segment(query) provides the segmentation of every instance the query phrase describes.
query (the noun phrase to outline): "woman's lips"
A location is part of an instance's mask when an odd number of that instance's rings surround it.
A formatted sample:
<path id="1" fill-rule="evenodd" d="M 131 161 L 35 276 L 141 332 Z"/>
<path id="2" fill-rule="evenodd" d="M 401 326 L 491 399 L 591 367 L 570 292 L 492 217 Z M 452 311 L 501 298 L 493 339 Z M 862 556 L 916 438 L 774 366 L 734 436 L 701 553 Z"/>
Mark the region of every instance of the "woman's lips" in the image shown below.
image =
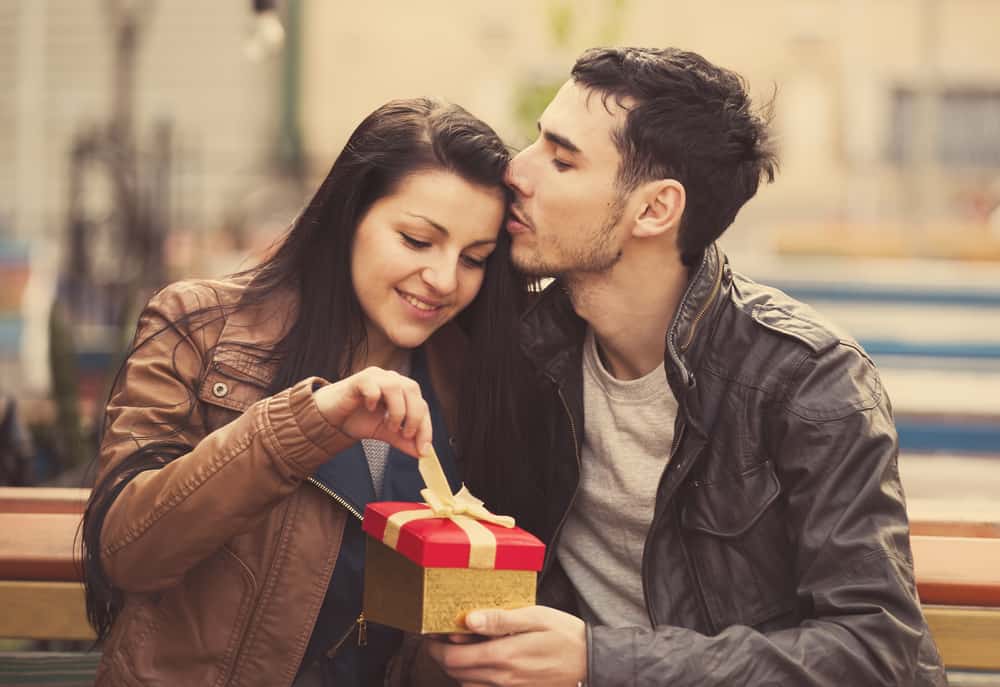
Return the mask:
<path id="1" fill-rule="evenodd" d="M 415 316 L 419 318 L 426 319 L 435 317 L 443 308 L 443 304 L 432 303 L 424 300 L 414 295 L 397 289 L 397 292 L 404 303 L 408 306 L 408 310 Z"/>

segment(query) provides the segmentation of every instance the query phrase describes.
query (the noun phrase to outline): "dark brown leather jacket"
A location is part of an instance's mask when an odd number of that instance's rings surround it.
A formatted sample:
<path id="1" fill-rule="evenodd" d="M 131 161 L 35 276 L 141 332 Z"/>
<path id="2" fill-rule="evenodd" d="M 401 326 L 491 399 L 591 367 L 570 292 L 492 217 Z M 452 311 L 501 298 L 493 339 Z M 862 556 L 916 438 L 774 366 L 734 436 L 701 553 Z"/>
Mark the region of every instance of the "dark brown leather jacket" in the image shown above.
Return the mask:
<path id="1" fill-rule="evenodd" d="M 890 404 L 874 364 L 854 340 L 825 323 L 811 308 L 732 272 L 720 250 L 712 246 L 695 272 L 665 339 L 666 380 L 679 402 L 674 444 L 665 465 L 644 550 L 641 574 L 650 625 L 630 628 L 588 627 L 588 685 L 685 686 L 887 687 L 945 684 L 944 672 L 916 597 L 906 511 L 897 469 L 898 445 Z M 554 556 L 561 528 L 578 487 L 584 424 L 581 360 L 585 326 L 557 284 L 549 288 L 524 318 L 523 345 L 538 374 L 540 413 L 554 423 L 537 440 L 539 492 L 512 513 L 550 545 L 540 586 L 540 602 L 574 611 L 574 591 Z"/>
<path id="2" fill-rule="evenodd" d="M 239 282 L 187 281 L 167 287 L 152 299 L 140 317 L 136 341 L 145 341 L 126 362 L 121 381 L 107 407 L 107 426 L 100 452 L 100 477 L 146 442 L 168 438 L 195 448 L 162 468 L 138 473 L 114 500 L 100 533 L 101 562 L 110 581 L 126 593 L 126 603 L 105 645 L 96 684 L 108 686 L 200 686 L 283 687 L 291 684 L 298 670 L 337 559 L 346 517 L 344 509 L 305 480 L 324 462 L 353 442 L 327 423 L 313 401 L 314 377 L 269 397 L 267 393 L 275 365 L 261 365 L 251 349 L 273 345 L 293 320 L 296 299 L 286 294 L 260 306 L 195 325 L 184 318 L 198 308 L 235 305 L 243 289 Z M 425 346 L 433 387 L 453 429 L 455 378 L 464 342 L 456 327 L 446 325 Z"/>

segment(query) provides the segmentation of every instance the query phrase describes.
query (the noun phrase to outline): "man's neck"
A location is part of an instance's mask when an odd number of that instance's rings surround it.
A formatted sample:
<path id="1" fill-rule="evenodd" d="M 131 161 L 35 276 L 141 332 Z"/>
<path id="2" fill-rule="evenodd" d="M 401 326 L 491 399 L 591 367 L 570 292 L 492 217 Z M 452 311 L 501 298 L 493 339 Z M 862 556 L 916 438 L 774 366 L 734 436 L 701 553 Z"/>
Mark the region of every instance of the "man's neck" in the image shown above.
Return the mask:
<path id="1" fill-rule="evenodd" d="M 637 379 L 651 372 L 663 362 L 666 332 L 672 322 L 688 280 L 688 271 L 678 262 L 666 265 L 647 259 L 644 264 L 624 264 L 623 260 L 606 272 L 567 275 L 565 281 L 574 309 L 592 327 L 608 371 L 616 378 L 624 380 Z"/>

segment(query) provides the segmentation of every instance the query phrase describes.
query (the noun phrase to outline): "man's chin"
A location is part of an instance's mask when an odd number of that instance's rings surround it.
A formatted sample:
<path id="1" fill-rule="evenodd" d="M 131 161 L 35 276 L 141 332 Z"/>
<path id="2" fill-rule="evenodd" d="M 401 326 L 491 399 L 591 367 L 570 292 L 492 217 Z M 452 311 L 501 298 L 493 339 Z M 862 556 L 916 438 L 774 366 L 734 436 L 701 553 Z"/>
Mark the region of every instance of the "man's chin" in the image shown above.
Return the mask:
<path id="1" fill-rule="evenodd" d="M 559 270 L 554 269 L 543 261 L 535 254 L 527 252 L 521 252 L 514 249 L 511 254 L 511 260 L 515 268 L 523 274 L 529 277 L 539 278 L 554 277 L 558 276 Z"/>

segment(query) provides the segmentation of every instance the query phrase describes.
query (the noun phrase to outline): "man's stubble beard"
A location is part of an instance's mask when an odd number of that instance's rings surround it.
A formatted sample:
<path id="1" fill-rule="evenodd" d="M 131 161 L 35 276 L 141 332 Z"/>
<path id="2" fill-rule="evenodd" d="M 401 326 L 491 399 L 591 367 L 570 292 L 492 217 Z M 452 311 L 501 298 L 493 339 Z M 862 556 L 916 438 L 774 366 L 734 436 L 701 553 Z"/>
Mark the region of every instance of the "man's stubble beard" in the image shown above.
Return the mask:
<path id="1" fill-rule="evenodd" d="M 549 245 L 556 255 L 555 259 L 547 262 L 541 258 L 542 245 L 540 240 L 536 244 L 535 254 L 526 259 L 518 256 L 516 245 L 512 251 L 512 259 L 516 268 L 529 277 L 549 277 L 558 278 L 567 276 L 600 273 L 611 269 L 622 257 L 621 251 L 612 245 L 613 234 L 624 213 L 624 198 L 620 195 L 612 205 L 602 226 L 595 234 L 591 246 L 581 246 L 574 250 L 565 249 L 556 239 Z"/>

